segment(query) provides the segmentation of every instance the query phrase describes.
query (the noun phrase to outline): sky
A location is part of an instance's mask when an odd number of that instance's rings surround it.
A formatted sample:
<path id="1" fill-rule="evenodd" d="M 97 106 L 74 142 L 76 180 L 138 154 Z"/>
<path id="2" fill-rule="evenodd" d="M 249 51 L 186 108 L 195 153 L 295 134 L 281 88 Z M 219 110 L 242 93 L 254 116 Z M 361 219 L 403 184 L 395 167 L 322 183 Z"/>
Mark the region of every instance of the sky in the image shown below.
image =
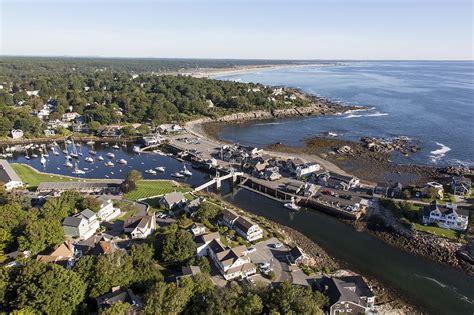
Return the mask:
<path id="1" fill-rule="evenodd" d="M 159 1 L 143 0 L 0 0 L 0 55 L 64 56 L 143 57 L 192 58 L 281 59 L 353 59 L 374 60 L 379 59 L 402 60 L 472 60 L 474 48 L 473 31 L 473 0 L 465 0 L 280 0 L 165 0 Z"/>

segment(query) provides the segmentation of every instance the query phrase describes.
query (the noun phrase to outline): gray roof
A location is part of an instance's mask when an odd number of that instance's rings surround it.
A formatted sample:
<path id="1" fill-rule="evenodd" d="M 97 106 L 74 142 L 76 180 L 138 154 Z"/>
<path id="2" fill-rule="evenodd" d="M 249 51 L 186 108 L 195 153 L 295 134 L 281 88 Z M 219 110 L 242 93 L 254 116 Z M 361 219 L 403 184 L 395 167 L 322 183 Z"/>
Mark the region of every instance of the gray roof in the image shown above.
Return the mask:
<path id="1" fill-rule="evenodd" d="M 185 200 L 184 194 L 180 192 L 171 192 L 173 193 L 169 193 L 163 196 L 162 199 L 163 200 L 170 205 L 178 203 L 184 200 Z"/>
<path id="2" fill-rule="evenodd" d="M 13 169 L 7 160 L 1 159 L 0 160 L 0 181 L 7 183 L 11 181 L 17 181 L 21 182 L 20 178 Z"/>
<path id="3" fill-rule="evenodd" d="M 82 219 L 81 217 L 77 217 L 73 216 L 75 217 L 66 217 L 63 222 L 63 225 L 66 226 L 79 227 L 80 223 L 81 223 Z"/>
<path id="4" fill-rule="evenodd" d="M 243 217 L 239 217 L 235 222 L 234 225 L 244 232 L 247 232 L 251 227 L 255 225 L 255 223 L 254 223 L 248 219 Z"/>
<path id="5" fill-rule="evenodd" d="M 328 283 L 330 288 L 329 289 L 329 296 L 331 304 L 344 301 L 350 301 L 363 306 L 366 307 L 366 301 L 360 298 L 363 297 L 373 297 L 374 295 L 361 276 L 345 276 L 347 277 L 333 278 L 329 279 Z"/>
<path id="6" fill-rule="evenodd" d="M 96 217 L 96 213 L 89 209 L 86 209 L 84 210 L 79 214 L 88 220 L 94 217 L 95 215 Z"/>
<path id="7" fill-rule="evenodd" d="M 135 310 L 142 308 L 142 303 L 140 299 L 134 294 L 132 290 L 128 289 L 121 289 L 101 296 L 96 299 L 97 305 L 100 308 L 105 308 L 111 305 L 116 302 L 123 302 L 131 304 Z"/>
<path id="8" fill-rule="evenodd" d="M 237 216 L 235 213 L 228 209 L 225 209 L 221 211 L 221 216 L 224 220 L 229 221 L 227 222 L 233 221 L 238 218 L 238 214 Z"/>

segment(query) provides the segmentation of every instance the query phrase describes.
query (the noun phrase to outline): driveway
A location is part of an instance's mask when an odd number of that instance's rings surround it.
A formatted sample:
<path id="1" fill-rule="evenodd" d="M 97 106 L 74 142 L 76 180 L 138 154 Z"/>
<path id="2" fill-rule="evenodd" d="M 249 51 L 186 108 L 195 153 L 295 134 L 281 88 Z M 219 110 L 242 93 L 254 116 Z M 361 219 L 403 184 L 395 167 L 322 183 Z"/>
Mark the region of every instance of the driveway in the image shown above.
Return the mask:
<path id="1" fill-rule="evenodd" d="M 270 267 L 275 273 L 276 277 L 275 282 L 279 282 L 290 281 L 292 279 L 289 266 L 286 260 L 286 255 L 289 249 L 285 246 L 275 249 L 270 245 L 281 242 L 276 238 L 272 238 L 265 241 L 256 244 L 252 246 L 256 251 L 248 254 L 252 262 L 256 264 L 261 263 L 270 263 Z"/>

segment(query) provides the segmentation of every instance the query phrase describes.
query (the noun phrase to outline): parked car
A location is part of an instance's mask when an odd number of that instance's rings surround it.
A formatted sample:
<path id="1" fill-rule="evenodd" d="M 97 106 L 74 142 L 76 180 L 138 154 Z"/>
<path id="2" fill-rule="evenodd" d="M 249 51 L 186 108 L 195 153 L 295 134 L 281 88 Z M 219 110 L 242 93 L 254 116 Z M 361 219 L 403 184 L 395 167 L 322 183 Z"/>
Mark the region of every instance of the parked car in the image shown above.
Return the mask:
<path id="1" fill-rule="evenodd" d="M 247 251 L 247 253 L 251 253 L 256 252 L 256 248 L 250 247 L 252 248 L 248 248 Z"/>
<path id="2" fill-rule="evenodd" d="M 271 245 L 272 247 L 276 249 L 276 248 L 280 248 L 284 245 L 281 243 L 275 243 Z"/>
<path id="3" fill-rule="evenodd" d="M 259 269 L 265 270 L 263 269 L 268 269 L 270 267 L 270 263 L 266 262 L 264 262 L 256 264 L 261 268 Z"/>

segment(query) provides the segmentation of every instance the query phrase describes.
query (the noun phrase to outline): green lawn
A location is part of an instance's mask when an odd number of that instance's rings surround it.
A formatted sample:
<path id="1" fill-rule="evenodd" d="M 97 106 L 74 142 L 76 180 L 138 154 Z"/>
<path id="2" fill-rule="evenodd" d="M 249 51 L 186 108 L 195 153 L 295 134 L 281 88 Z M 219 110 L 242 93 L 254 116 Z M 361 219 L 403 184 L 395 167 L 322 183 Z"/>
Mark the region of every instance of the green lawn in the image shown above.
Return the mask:
<path id="1" fill-rule="evenodd" d="M 439 227 L 429 226 L 425 226 L 421 224 L 415 223 L 414 222 L 415 228 L 415 229 L 421 231 L 429 233 L 435 235 L 447 238 L 454 240 L 459 240 L 459 237 L 457 232 L 453 230 L 441 228 Z"/>
<path id="2" fill-rule="evenodd" d="M 42 182 L 59 182 L 74 181 L 78 181 L 75 178 L 66 176 L 45 174 L 37 171 L 31 167 L 26 165 L 13 163 L 11 165 L 12 167 L 21 179 L 26 185 L 30 189 L 34 189 Z"/>
<path id="3" fill-rule="evenodd" d="M 169 193 L 174 191 L 187 192 L 191 191 L 191 189 L 187 187 L 180 186 L 176 186 L 173 182 L 164 180 L 142 180 L 137 183 L 137 187 L 135 190 L 128 193 L 123 196 L 126 198 L 132 200 L 136 200 Z"/>

